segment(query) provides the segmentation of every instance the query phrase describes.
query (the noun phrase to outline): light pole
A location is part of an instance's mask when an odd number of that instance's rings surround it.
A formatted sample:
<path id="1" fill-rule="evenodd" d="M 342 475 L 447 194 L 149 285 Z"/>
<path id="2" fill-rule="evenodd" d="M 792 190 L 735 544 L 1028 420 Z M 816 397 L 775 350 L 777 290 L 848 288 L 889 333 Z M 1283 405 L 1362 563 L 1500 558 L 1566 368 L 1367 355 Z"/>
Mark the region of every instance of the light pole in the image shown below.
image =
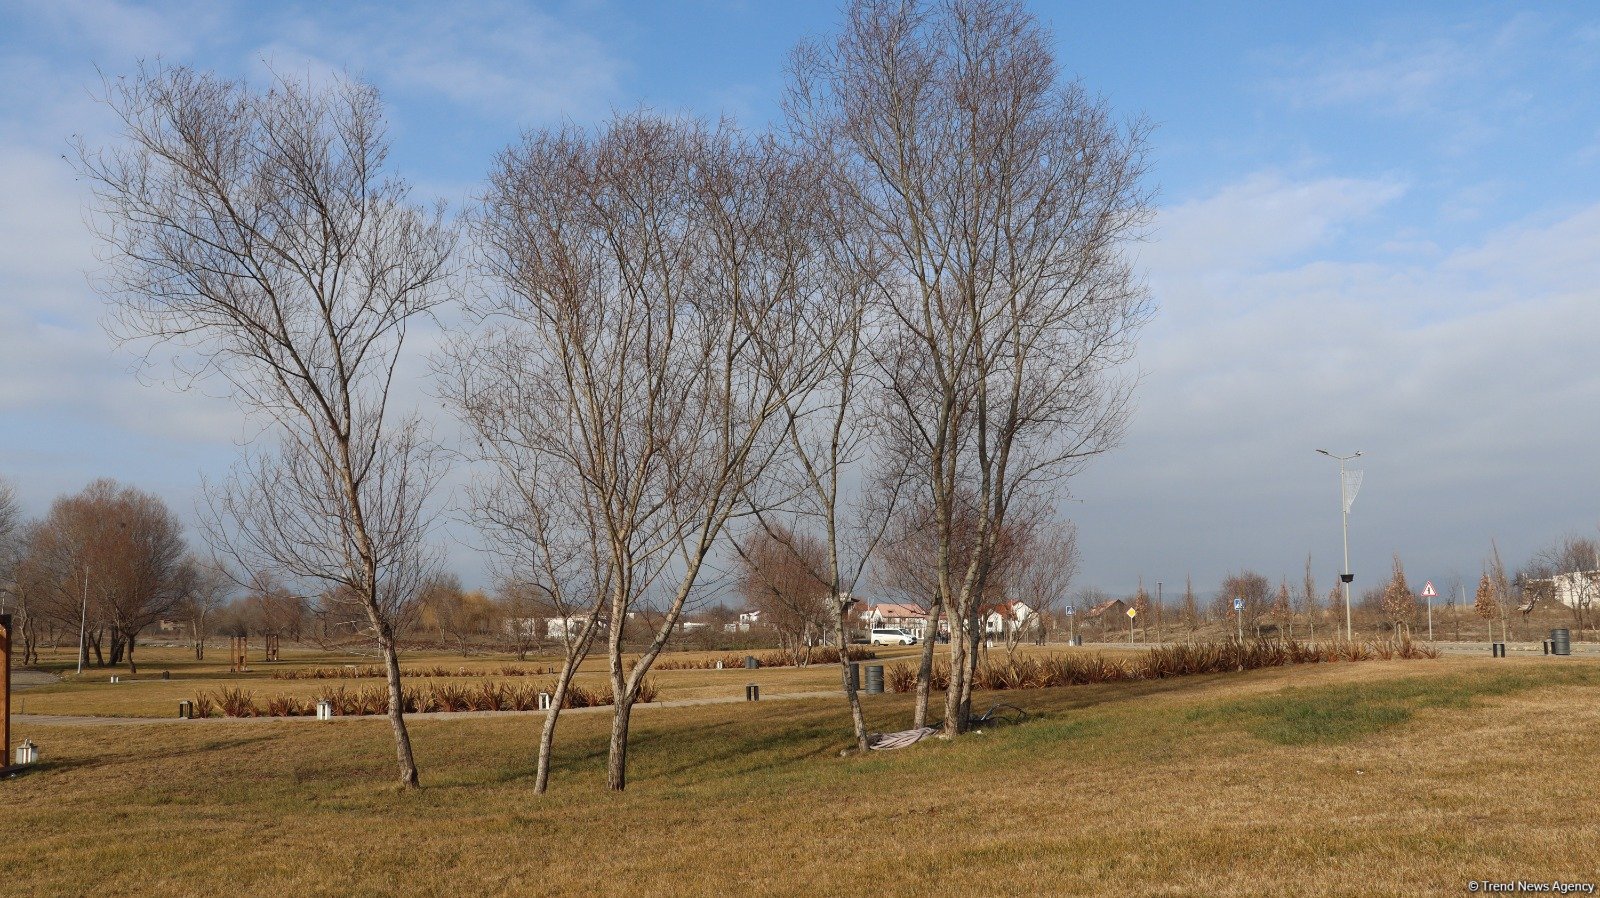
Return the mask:
<path id="1" fill-rule="evenodd" d="M 1344 558 L 1344 564 L 1341 578 L 1347 622 L 1347 641 L 1353 641 L 1353 630 L 1351 609 L 1350 586 L 1354 576 L 1350 571 L 1348 549 L 1348 513 L 1356 492 L 1360 485 L 1360 472 L 1350 472 L 1356 475 L 1352 483 L 1346 472 L 1346 462 L 1362 455 L 1362 451 L 1357 451 L 1350 455 L 1340 456 L 1331 453 L 1323 448 L 1315 451 L 1339 462 L 1339 481 L 1341 497 L 1341 518 Z"/>

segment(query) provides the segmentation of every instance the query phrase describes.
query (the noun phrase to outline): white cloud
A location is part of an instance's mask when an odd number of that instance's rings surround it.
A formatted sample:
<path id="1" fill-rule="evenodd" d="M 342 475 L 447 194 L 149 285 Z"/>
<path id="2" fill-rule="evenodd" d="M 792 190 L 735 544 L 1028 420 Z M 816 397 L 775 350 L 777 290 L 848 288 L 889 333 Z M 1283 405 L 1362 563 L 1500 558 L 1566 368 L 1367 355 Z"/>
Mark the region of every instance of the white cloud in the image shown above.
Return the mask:
<path id="1" fill-rule="evenodd" d="M 1190 283 L 1199 277 L 1211 281 L 1279 263 L 1335 238 L 1346 228 L 1402 196 L 1406 186 L 1390 180 L 1331 178 L 1294 182 L 1277 173 L 1261 173 L 1225 187 L 1211 196 L 1161 210 L 1152 242 L 1141 251 L 1141 260 L 1148 265 L 1157 288 L 1168 281 Z"/>
<path id="2" fill-rule="evenodd" d="M 259 51 L 266 59 L 299 58 L 339 60 L 339 66 L 396 90 L 428 95 L 525 124 L 593 111 L 615 98 L 621 64 L 598 39 L 532 7 L 504 2 L 464 6 L 422 5 L 383 9 L 383 14 L 365 17 L 358 29 L 344 31 L 326 21 L 300 20 L 289 24 L 285 38 Z"/>
<path id="3" fill-rule="evenodd" d="M 1500 229 L 1477 244 L 1436 256 L 1323 261 L 1307 235 L 1333 233 L 1339 220 L 1283 238 L 1278 251 L 1301 250 L 1305 256 L 1268 265 L 1269 256 L 1216 251 L 1214 234 L 1253 229 L 1256 205 L 1235 198 L 1261 194 L 1256 178 L 1185 207 L 1185 227 L 1163 230 L 1152 276 L 1167 319 L 1149 333 L 1140 350 L 1144 378 L 1137 415 L 1123 447 L 1091 468 L 1076 487 L 1090 504 L 1064 509 L 1081 522 L 1089 577 L 1120 589 L 1142 571 L 1105 568 L 1129 557 L 1145 558 L 1142 574 L 1174 582 L 1188 569 L 1209 582 L 1228 570 L 1252 565 L 1271 575 L 1293 574 L 1308 548 L 1316 551 L 1325 580 L 1339 545 L 1332 467 L 1312 449 L 1367 450 L 1368 481 L 1352 521 L 1352 549 L 1367 586 L 1393 550 L 1417 563 L 1421 577 L 1451 567 L 1470 570 L 1495 536 L 1509 557 L 1519 557 L 1562 531 L 1596 525 L 1592 496 L 1600 483 L 1590 447 L 1600 442 L 1600 419 L 1591 411 L 1600 383 L 1590 335 L 1600 330 L 1600 205 L 1578 208 L 1561 218 Z M 1213 254 L 1248 261 L 1219 272 L 1196 267 Z M 1279 183 L 1277 193 L 1290 197 L 1314 194 L 1313 186 Z"/>

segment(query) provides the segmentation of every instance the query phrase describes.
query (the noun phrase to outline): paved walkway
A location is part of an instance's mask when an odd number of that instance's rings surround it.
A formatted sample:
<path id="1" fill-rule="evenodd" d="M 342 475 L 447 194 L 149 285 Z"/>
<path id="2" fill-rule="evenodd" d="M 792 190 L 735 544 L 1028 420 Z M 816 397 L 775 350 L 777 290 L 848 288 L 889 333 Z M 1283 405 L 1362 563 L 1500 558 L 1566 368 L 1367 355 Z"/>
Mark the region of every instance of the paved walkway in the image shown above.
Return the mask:
<path id="1" fill-rule="evenodd" d="M 49 726 L 119 726 L 161 724 L 241 723 L 250 724 L 305 722 L 321 722 L 314 715 L 279 717 L 219 717 L 186 719 L 176 718 L 68 716 L 62 715 L 13 714 L 13 725 L 26 724 Z M 475 711 L 410 713 L 406 715 L 407 721 L 449 721 L 494 718 L 544 716 L 545 711 Z M 745 702 L 742 692 L 738 695 L 699 698 L 636 704 L 633 710 L 662 709 Z M 761 701 L 781 701 L 837 697 L 841 694 L 835 690 L 764 694 Z M 612 708 L 608 705 L 565 709 L 562 715 L 604 712 Z M 386 720 L 386 715 L 335 716 L 334 721 Z"/>

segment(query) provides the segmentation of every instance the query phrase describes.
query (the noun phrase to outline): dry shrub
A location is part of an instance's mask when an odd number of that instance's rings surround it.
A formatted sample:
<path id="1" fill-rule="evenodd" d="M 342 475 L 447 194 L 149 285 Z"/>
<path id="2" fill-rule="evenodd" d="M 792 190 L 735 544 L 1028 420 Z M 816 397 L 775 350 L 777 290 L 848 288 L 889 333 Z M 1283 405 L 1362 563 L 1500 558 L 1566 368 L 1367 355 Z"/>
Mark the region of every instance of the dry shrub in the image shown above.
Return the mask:
<path id="1" fill-rule="evenodd" d="M 250 691 L 232 687 L 226 687 L 219 692 L 216 697 L 216 703 L 224 717 L 253 717 L 260 716 L 260 710 L 255 705 Z"/>
<path id="2" fill-rule="evenodd" d="M 795 654 L 783 651 L 769 651 L 761 653 L 732 653 L 700 659 L 680 659 L 672 658 L 659 660 L 651 666 L 656 670 L 716 670 L 719 660 L 725 669 L 742 669 L 747 657 L 756 656 L 758 667 L 765 668 L 797 666 L 802 659 Z M 807 664 L 834 664 L 839 662 L 839 650 L 832 647 L 812 648 Z M 853 661 L 873 660 L 877 658 L 875 651 L 859 648 L 850 648 L 848 657 Z M 629 661 L 629 670 L 636 666 L 637 661 Z"/>
<path id="3" fill-rule="evenodd" d="M 1246 643 L 1177 644 L 1150 649 L 1143 655 L 1126 663 L 1085 655 L 1053 655 L 1041 658 L 1019 657 L 998 661 L 985 660 L 977 666 L 973 686 L 982 690 L 1030 689 L 1209 674 L 1298 664 L 1379 659 L 1439 658 L 1438 650 L 1403 639 L 1396 643 L 1372 644 L 1331 643 L 1312 644 L 1286 640 L 1268 640 Z M 916 672 L 903 662 L 889 669 L 886 686 L 893 692 L 910 692 L 916 688 Z M 949 662 L 939 659 L 932 670 L 932 689 L 943 691 L 949 687 Z"/>
<path id="4" fill-rule="evenodd" d="M 538 676 L 554 674 L 556 670 L 543 666 L 528 667 L 505 665 L 495 669 L 473 670 L 462 668 L 452 670 L 436 664 L 431 667 L 401 668 L 402 677 L 442 678 L 503 676 L 508 677 Z M 320 667 L 303 670 L 291 670 L 275 671 L 271 678 L 286 680 L 313 679 L 347 679 L 382 678 L 387 675 L 382 667 L 370 665 L 362 666 L 349 665 L 342 667 Z"/>

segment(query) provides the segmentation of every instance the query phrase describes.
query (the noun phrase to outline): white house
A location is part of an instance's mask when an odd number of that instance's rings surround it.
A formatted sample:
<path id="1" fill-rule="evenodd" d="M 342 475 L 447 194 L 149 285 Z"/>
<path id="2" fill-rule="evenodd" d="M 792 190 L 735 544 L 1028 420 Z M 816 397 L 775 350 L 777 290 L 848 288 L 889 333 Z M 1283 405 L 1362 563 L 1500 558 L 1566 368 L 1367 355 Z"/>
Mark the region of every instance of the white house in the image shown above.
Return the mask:
<path id="1" fill-rule="evenodd" d="M 1552 588 L 1551 598 L 1570 608 L 1577 607 L 1593 607 L 1600 598 L 1600 571 L 1583 571 L 1558 574 L 1548 580 Z"/>
<path id="2" fill-rule="evenodd" d="M 546 638 L 564 640 L 572 636 L 577 636 L 587 622 L 589 615 L 574 615 L 565 617 L 554 617 L 546 618 Z"/>
<path id="3" fill-rule="evenodd" d="M 983 615 L 984 631 L 986 635 L 997 636 L 1027 628 L 1035 616 L 1033 609 L 1018 600 L 985 607 Z"/>
<path id="4" fill-rule="evenodd" d="M 760 624 L 761 609 L 748 609 L 739 613 L 739 618 L 737 628 L 740 632 L 746 632 Z"/>
<path id="5" fill-rule="evenodd" d="M 880 602 L 870 605 L 863 616 L 863 622 L 867 628 L 902 628 L 920 638 L 925 638 L 928 624 L 928 612 L 912 603 Z M 941 632 L 945 622 L 941 620 Z"/>

